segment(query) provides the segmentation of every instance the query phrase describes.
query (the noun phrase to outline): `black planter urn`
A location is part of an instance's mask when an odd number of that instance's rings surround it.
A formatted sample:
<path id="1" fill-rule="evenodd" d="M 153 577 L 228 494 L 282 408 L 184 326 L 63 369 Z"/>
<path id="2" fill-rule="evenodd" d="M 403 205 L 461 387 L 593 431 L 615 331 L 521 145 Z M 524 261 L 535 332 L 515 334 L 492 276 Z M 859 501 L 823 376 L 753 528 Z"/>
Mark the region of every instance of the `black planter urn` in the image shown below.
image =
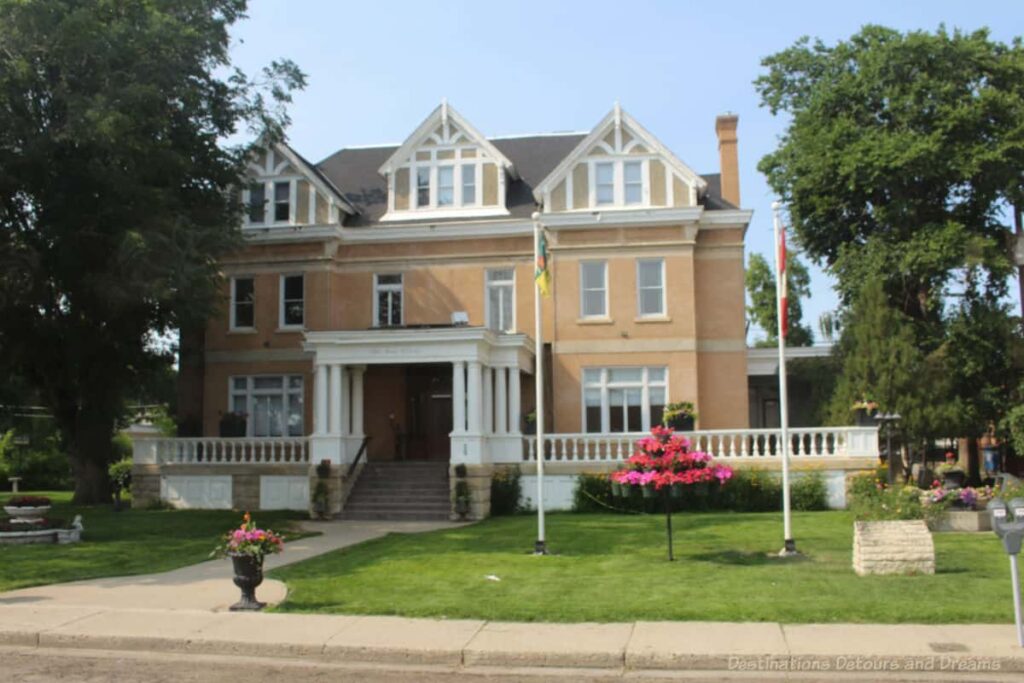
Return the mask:
<path id="1" fill-rule="evenodd" d="M 257 611 L 265 607 L 266 603 L 257 601 L 255 594 L 256 589 L 263 581 L 263 556 L 257 556 L 245 554 L 231 555 L 235 575 L 233 581 L 236 586 L 241 590 L 241 599 L 236 603 L 230 606 L 230 611 Z"/>
<path id="2" fill-rule="evenodd" d="M 666 426 L 671 428 L 676 431 L 689 432 L 694 430 L 695 422 L 693 415 L 684 415 L 680 414 L 673 417 L 667 422 Z"/>

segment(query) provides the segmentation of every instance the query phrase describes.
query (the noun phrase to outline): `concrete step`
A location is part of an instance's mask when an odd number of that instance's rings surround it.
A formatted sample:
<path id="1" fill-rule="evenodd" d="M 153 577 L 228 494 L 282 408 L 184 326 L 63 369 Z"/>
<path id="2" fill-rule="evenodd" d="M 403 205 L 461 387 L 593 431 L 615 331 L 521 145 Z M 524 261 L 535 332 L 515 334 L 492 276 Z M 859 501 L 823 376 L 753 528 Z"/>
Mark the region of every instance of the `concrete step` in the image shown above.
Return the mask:
<path id="1" fill-rule="evenodd" d="M 346 503 L 344 511 L 375 512 L 423 512 L 427 513 L 438 512 L 446 512 L 450 509 L 450 505 L 446 502 L 441 504 L 425 504 L 414 502 L 400 504 L 388 503 L 379 504 L 375 503 Z"/>
<path id="2" fill-rule="evenodd" d="M 434 512 L 378 511 L 371 512 L 363 511 L 346 511 L 341 513 L 338 518 L 343 520 L 364 521 L 389 520 L 398 521 L 440 521 L 449 519 L 449 513 Z"/>
<path id="3" fill-rule="evenodd" d="M 378 494 L 361 491 L 350 496 L 348 500 L 355 502 L 378 503 L 406 503 L 410 502 L 429 503 L 446 503 L 450 500 L 446 492 L 439 494 L 407 495 L 398 495 L 392 492 Z"/>

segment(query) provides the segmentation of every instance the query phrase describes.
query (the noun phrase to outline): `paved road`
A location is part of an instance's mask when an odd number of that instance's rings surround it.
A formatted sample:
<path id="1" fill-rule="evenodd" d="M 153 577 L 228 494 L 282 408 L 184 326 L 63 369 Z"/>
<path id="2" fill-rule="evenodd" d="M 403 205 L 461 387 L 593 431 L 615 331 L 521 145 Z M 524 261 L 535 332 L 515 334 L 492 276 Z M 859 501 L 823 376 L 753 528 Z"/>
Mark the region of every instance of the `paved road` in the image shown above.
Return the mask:
<path id="1" fill-rule="evenodd" d="M 228 657 L 56 649 L 0 648 L 0 683 L 122 683 L 126 681 L 152 683 L 282 683 L 320 683 L 343 681 L 374 683 L 537 683 L 541 681 L 593 683 L 606 683 L 614 680 L 712 682 L 797 681 L 804 683 L 873 683 L 887 681 L 920 682 L 1003 683 L 1020 680 L 1019 674 L 974 676 L 969 674 L 873 675 L 868 677 L 833 674 L 825 678 L 797 675 L 732 672 L 645 671 L 641 672 L 561 670 L 519 672 L 499 669 L 457 670 L 441 667 L 376 667 L 365 665 L 318 664 L 298 661 L 240 659 Z"/>

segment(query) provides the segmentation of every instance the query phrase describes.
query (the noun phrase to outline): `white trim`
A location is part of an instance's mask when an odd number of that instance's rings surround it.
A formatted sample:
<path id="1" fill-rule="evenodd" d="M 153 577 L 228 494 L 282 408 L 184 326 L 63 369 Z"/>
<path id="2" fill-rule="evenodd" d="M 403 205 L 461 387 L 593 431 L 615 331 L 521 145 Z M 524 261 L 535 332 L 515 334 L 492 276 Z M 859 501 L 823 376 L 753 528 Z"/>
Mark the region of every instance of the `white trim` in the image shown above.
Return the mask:
<path id="1" fill-rule="evenodd" d="M 253 332 L 256 330 L 255 323 L 255 314 L 256 308 L 255 303 L 255 277 L 248 275 L 237 275 L 230 278 L 229 286 L 230 292 L 229 327 L 229 331 Z M 251 280 L 253 285 L 253 299 L 252 303 L 253 311 L 253 324 L 249 326 L 238 326 L 236 323 L 236 280 Z"/>
<path id="2" fill-rule="evenodd" d="M 579 289 L 580 293 L 579 306 L 579 319 L 583 321 L 602 320 L 610 318 L 610 285 L 608 275 L 608 264 L 607 260 L 601 259 L 581 259 L 579 262 Z M 599 263 L 602 267 L 602 272 L 604 296 L 604 309 L 601 313 L 593 314 L 587 314 L 585 308 L 585 300 L 584 296 L 587 290 L 584 285 L 584 266 Z M 593 287 L 590 291 L 597 291 Z"/>
<path id="3" fill-rule="evenodd" d="M 641 320 L 664 318 L 667 316 L 667 295 L 666 278 L 665 259 L 662 257 L 645 258 L 636 258 L 635 274 L 636 278 L 635 283 L 637 311 L 637 318 Z M 646 313 L 642 312 L 640 273 L 641 264 L 658 262 L 660 266 L 661 292 L 661 310 L 656 312 Z"/>
<path id="4" fill-rule="evenodd" d="M 373 275 L 373 299 L 372 303 L 373 315 L 372 326 L 376 328 L 383 328 L 400 326 L 404 325 L 404 312 L 405 308 L 404 285 L 404 272 L 390 273 L 375 273 Z M 379 294 L 382 290 L 392 293 L 397 292 L 399 296 L 399 322 L 384 326 L 380 325 L 379 318 L 380 314 L 379 305 Z M 379 275 L 396 275 L 400 278 L 400 282 L 396 284 L 388 283 L 382 285 L 379 281 Z M 389 296 L 389 300 L 394 297 Z"/>
<path id="5" fill-rule="evenodd" d="M 252 242 L 275 243 L 312 242 L 341 238 L 343 228 L 334 224 L 310 225 L 296 225 L 279 224 L 275 226 L 248 226 L 242 228 L 242 234 L 245 239 Z"/>
<path id="6" fill-rule="evenodd" d="M 279 306 L 278 329 L 292 331 L 304 329 L 306 320 L 306 286 L 304 273 L 300 272 L 282 273 L 279 277 L 279 291 L 278 302 Z M 290 277 L 299 277 L 302 281 L 302 292 L 303 296 L 302 300 L 303 318 L 302 322 L 298 324 L 286 324 L 285 319 L 285 311 L 286 307 L 285 296 L 285 280 Z"/>
<path id="7" fill-rule="evenodd" d="M 313 170 L 306 162 L 285 143 L 275 143 L 272 151 L 276 151 L 286 158 L 310 183 L 335 202 L 347 213 L 351 215 L 355 215 L 359 212 L 351 205 L 338 188 L 323 181 L 320 175 Z"/>

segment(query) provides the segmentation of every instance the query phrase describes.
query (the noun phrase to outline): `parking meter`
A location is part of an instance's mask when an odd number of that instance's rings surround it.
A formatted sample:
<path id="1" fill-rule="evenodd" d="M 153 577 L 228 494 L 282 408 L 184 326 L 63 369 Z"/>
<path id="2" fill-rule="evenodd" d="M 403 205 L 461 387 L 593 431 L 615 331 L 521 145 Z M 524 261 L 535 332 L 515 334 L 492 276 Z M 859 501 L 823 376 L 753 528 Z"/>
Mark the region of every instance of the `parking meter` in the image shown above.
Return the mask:
<path id="1" fill-rule="evenodd" d="M 994 531 L 1001 540 L 1010 560 L 1014 607 L 1015 621 L 1019 646 L 1024 647 L 1024 624 L 1022 620 L 1021 593 L 1017 560 L 1024 538 L 1024 498 L 1013 498 L 1008 505 L 1000 499 L 992 499 L 987 505 Z"/>

